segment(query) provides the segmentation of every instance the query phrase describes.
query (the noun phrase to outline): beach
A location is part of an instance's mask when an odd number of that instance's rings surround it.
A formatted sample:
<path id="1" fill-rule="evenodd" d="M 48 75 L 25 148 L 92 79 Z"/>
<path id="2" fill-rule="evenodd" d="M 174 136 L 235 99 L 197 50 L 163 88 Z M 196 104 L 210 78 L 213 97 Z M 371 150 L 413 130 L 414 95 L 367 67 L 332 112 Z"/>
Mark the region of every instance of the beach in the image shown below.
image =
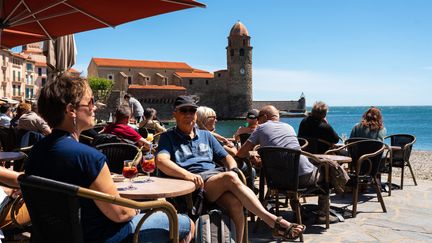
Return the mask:
<path id="1" fill-rule="evenodd" d="M 414 171 L 417 180 L 432 180 L 432 151 L 427 151 L 413 150 L 412 155 L 411 153 L 410 161 Z M 404 181 L 408 178 L 412 178 L 408 168 L 406 168 L 405 171 L 405 176 Z M 396 168 L 393 172 L 393 176 L 396 177 L 400 177 L 400 170 Z M 398 184 L 398 180 L 393 180 L 395 181 L 397 185 Z"/>

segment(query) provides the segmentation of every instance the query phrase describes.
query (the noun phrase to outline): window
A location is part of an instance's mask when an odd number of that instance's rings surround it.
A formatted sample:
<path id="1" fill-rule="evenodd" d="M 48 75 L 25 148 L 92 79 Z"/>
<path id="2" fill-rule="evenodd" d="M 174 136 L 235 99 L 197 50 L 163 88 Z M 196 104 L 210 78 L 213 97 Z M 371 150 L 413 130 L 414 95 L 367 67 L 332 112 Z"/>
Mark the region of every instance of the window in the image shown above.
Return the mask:
<path id="1" fill-rule="evenodd" d="M 234 50 L 232 48 L 230 51 L 230 56 L 234 56 Z"/>
<path id="2" fill-rule="evenodd" d="M 26 88 L 25 98 L 30 98 L 30 88 Z"/>
<path id="3" fill-rule="evenodd" d="M 38 76 L 42 76 L 42 68 L 39 67 L 38 70 Z"/>
<path id="4" fill-rule="evenodd" d="M 218 73 L 218 77 L 221 77 L 221 73 Z"/>
<path id="5" fill-rule="evenodd" d="M 20 83 L 21 79 L 21 72 L 18 71 L 18 80 Z"/>
<path id="6" fill-rule="evenodd" d="M 239 54 L 240 56 L 244 56 L 244 49 L 242 49 L 244 48 L 240 49 Z"/>
<path id="7" fill-rule="evenodd" d="M 189 82 L 190 85 L 194 84 L 193 83 L 193 79 L 190 79 Z"/>
<path id="8" fill-rule="evenodd" d="M 243 46 L 247 45 L 246 44 L 246 40 L 244 38 L 243 40 Z"/>
<path id="9" fill-rule="evenodd" d="M 128 84 L 131 85 L 132 83 L 132 77 L 130 76 L 128 76 Z"/>
<path id="10" fill-rule="evenodd" d="M 27 71 L 32 71 L 33 69 L 33 65 L 31 63 L 27 63 L 26 66 L 27 67 Z"/>
<path id="11" fill-rule="evenodd" d="M 19 85 L 13 85 L 13 96 L 20 96 L 21 94 L 21 86 Z"/>
<path id="12" fill-rule="evenodd" d="M 13 81 L 17 80 L 16 79 L 16 72 L 17 71 L 13 70 Z"/>
<path id="13" fill-rule="evenodd" d="M 41 83 L 41 84 L 43 87 L 46 83 L 46 78 L 42 78 Z"/>
<path id="14" fill-rule="evenodd" d="M 209 83 L 208 80 L 205 80 L 206 85 L 210 84 Z"/>
<path id="15" fill-rule="evenodd" d="M 109 80 L 113 80 L 113 75 L 112 74 L 108 74 L 108 76 L 107 76 Z"/>

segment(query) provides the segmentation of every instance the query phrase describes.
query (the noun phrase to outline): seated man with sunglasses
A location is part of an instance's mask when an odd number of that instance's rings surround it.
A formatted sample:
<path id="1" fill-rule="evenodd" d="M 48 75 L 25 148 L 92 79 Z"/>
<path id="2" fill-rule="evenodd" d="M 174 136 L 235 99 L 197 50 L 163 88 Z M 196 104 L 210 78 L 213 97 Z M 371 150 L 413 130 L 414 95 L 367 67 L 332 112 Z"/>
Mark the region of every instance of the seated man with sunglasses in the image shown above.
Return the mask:
<path id="1" fill-rule="evenodd" d="M 197 129 L 195 125 L 197 117 L 196 111 L 198 107 L 192 97 L 186 96 L 180 96 L 174 101 L 175 109 L 173 113 L 177 124 L 175 128 L 170 129 L 161 135 L 156 157 L 158 168 L 166 175 L 194 182 L 197 188 L 203 188 L 206 199 L 210 202 L 215 203 L 225 209 L 233 220 L 236 228 L 236 242 L 242 242 L 244 223 L 243 206 L 259 217 L 273 229 L 273 236 L 284 239 L 291 238 L 296 238 L 304 231 L 305 227 L 301 225 L 292 224 L 282 218 L 268 212 L 261 204 L 251 189 L 244 185 L 233 170 L 238 170 L 236 161 L 224 149 L 216 139 L 209 131 Z M 225 168 L 217 167 L 215 161 L 221 161 L 225 166 Z"/>

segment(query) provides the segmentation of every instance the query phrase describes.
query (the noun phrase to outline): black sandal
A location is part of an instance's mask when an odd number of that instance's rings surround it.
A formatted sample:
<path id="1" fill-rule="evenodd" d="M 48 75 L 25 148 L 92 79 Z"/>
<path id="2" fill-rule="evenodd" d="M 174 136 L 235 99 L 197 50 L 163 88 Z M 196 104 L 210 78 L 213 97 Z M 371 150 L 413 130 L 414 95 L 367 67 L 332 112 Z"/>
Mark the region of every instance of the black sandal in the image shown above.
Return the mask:
<path id="1" fill-rule="evenodd" d="M 302 231 L 297 234 L 299 235 L 294 235 L 294 229 L 298 227 L 299 225 L 300 224 L 293 223 L 287 228 L 286 228 L 281 225 L 281 220 L 284 219 L 280 216 L 276 218 L 275 224 L 272 232 L 272 236 L 277 239 L 290 240 L 295 240 L 300 237 L 301 234 L 306 230 L 306 226 L 305 225 L 301 225 L 303 229 Z"/>

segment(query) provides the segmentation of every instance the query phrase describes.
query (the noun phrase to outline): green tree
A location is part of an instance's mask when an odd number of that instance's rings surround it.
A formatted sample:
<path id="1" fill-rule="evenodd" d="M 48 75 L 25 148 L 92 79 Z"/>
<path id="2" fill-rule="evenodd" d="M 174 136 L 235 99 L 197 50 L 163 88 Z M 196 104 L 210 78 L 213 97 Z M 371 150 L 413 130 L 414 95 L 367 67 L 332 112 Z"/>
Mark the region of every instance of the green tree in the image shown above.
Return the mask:
<path id="1" fill-rule="evenodd" d="M 111 80 L 105 78 L 93 77 L 89 77 L 88 79 L 89 85 L 91 88 L 93 92 L 95 99 L 104 103 L 108 101 L 107 100 L 111 92 L 114 82 Z"/>

